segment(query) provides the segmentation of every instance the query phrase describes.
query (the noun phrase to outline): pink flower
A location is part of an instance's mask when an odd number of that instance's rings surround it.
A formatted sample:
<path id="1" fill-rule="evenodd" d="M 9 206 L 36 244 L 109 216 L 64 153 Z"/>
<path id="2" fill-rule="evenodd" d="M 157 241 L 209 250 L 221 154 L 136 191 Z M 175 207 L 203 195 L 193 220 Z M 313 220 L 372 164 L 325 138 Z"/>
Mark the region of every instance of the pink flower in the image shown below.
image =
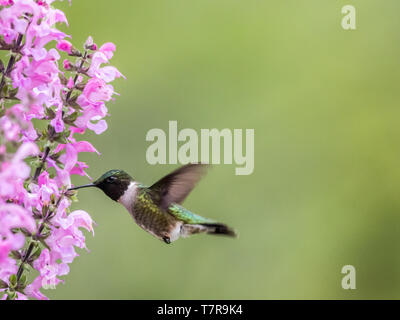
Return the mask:
<path id="1" fill-rule="evenodd" d="M 110 42 L 104 44 L 100 47 L 99 51 L 103 53 L 109 61 L 113 56 L 113 52 L 117 49 L 116 48 L 115 44 L 114 44 Z"/>
<path id="2" fill-rule="evenodd" d="M 57 49 L 61 51 L 68 52 L 66 53 L 71 54 L 73 46 L 72 45 L 69 41 L 65 40 L 59 40 L 57 44 Z"/>
<path id="3" fill-rule="evenodd" d="M 24 180 L 28 178 L 31 170 L 29 166 L 23 161 L 27 156 L 34 155 L 38 153 L 38 147 L 33 143 L 29 142 L 21 145 L 17 152 L 10 162 L 5 162 L 1 163 L 0 170 L 0 197 L 7 199 L 14 199 L 20 201 L 25 197 L 26 191 L 23 186 Z"/>
<path id="4" fill-rule="evenodd" d="M 112 44 L 108 44 L 101 47 L 100 50 L 94 53 L 92 58 L 92 62 L 88 71 L 88 75 L 101 79 L 108 83 L 116 79 L 120 77 L 126 78 L 114 67 L 110 66 L 101 67 L 102 64 L 110 62 L 108 61 L 113 55 L 113 51 L 115 50 L 115 46 Z"/>
<path id="5" fill-rule="evenodd" d="M 40 292 L 41 287 L 42 288 L 44 277 L 40 276 L 39 276 L 29 285 L 28 285 L 24 291 L 27 296 L 30 297 L 40 300 L 48 300 L 48 298 Z"/>
<path id="6" fill-rule="evenodd" d="M 104 101 L 108 101 L 111 99 L 114 92 L 112 85 L 107 85 L 105 81 L 97 78 L 93 78 L 89 80 L 84 89 L 81 96 L 80 95 L 77 101 L 82 107 L 90 105 L 99 105 L 104 103 Z"/>
<path id="7" fill-rule="evenodd" d="M 97 78 L 93 78 L 88 81 L 81 95 L 78 97 L 77 102 L 83 109 L 83 115 L 77 118 L 75 125 L 79 128 L 88 128 L 94 131 L 99 134 L 107 129 L 107 124 L 102 118 L 107 115 L 107 109 L 104 103 L 105 101 L 109 101 L 112 97 L 114 91 L 112 86 L 107 84 L 102 80 Z"/>
<path id="8" fill-rule="evenodd" d="M 60 86 L 60 81 L 58 76 L 59 72 L 56 62 L 60 57 L 58 53 L 55 49 L 50 49 L 44 58 L 40 60 L 31 60 L 26 56 L 22 57 L 22 59 L 16 63 L 16 66 L 12 73 L 13 83 L 14 87 L 22 88 L 22 90 L 34 90 L 35 88 L 48 85 L 53 86 Z"/>
<path id="9" fill-rule="evenodd" d="M 5 6 L 11 5 L 13 4 L 13 0 L 1 0 L 0 3 L 0 5 Z"/>

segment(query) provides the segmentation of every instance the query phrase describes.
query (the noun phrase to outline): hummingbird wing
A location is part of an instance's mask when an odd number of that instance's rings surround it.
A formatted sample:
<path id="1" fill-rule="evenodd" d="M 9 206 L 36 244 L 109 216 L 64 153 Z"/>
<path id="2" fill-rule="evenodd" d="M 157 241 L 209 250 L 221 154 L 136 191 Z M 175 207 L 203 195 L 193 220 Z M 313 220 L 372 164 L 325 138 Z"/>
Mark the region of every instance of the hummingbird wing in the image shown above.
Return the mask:
<path id="1" fill-rule="evenodd" d="M 195 186 L 196 184 L 206 172 L 209 165 L 198 163 L 200 164 L 188 164 L 172 172 L 158 181 L 149 188 L 152 192 L 153 200 L 162 208 L 166 210 L 173 203 L 181 204 Z"/>

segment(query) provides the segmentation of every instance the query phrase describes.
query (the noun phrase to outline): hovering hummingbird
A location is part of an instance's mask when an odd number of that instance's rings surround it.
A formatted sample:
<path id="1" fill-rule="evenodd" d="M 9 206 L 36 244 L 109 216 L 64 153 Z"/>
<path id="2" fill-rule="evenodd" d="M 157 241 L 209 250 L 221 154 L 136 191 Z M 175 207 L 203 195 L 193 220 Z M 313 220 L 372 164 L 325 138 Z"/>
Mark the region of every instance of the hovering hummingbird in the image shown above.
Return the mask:
<path id="1" fill-rule="evenodd" d="M 203 217 L 195 214 L 180 205 L 205 173 L 208 166 L 204 164 L 188 164 L 174 171 L 161 179 L 149 187 L 138 182 L 125 172 L 121 170 L 111 170 L 102 175 L 99 179 L 90 184 L 70 188 L 69 190 L 76 190 L 81 188 L 94 187 L 100 188 L 111 199 L 120 203 L 127 209 L 134 219 L 137 224 L 143 229 L 168 244 L 176 240 L 181 237 L 186 237 L 196 233 L 218 234 L 235 237 L 236 235 L 235 231 L 226 225 Z"/>

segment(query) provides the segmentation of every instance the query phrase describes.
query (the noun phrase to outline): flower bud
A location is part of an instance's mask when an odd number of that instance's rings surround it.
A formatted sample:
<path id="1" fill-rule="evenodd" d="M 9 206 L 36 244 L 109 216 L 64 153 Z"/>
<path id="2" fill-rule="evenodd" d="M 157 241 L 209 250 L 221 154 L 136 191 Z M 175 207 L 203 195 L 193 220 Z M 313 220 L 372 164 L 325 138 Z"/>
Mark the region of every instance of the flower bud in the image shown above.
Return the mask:
<path id="1" fill-rule="evenodd" d="M 71 68 L 71 64 L 69 60 L 65 59 L 63 62 L 63 66 L 65 70 L 70 70 Z"/>

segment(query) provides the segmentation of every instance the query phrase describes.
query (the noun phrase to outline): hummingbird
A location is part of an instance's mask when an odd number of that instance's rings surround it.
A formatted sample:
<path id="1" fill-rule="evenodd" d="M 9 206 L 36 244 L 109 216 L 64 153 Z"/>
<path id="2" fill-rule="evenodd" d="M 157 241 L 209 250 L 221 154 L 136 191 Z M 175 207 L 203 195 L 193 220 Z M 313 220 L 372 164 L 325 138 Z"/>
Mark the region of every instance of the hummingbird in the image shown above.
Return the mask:
<path id="1" fill-rule="evenodd" d="M 83 188 L 94 187 L 101 189 L 109 198 L 122 204 L 131 215 L 136 223 L 143 229 L 157 238 L 169 244 L 181 237 L 187 237 L 193 234 L 205 233 L 209 234 L 224 235 L 232 237 L 236 236 L 235 231 L 226 225 L 196 214 L 183 207 L 182 203 L 201 178 L 207 172 L 208 165 L 199 163 L 193 163 L 182 166 L 159 180 L 149 187 L 135 180 L 123 170 L 111 170 L 106 172 L 98 179 L 92 183 L 71 188 L 68 190 L 75 190 Z"/>

